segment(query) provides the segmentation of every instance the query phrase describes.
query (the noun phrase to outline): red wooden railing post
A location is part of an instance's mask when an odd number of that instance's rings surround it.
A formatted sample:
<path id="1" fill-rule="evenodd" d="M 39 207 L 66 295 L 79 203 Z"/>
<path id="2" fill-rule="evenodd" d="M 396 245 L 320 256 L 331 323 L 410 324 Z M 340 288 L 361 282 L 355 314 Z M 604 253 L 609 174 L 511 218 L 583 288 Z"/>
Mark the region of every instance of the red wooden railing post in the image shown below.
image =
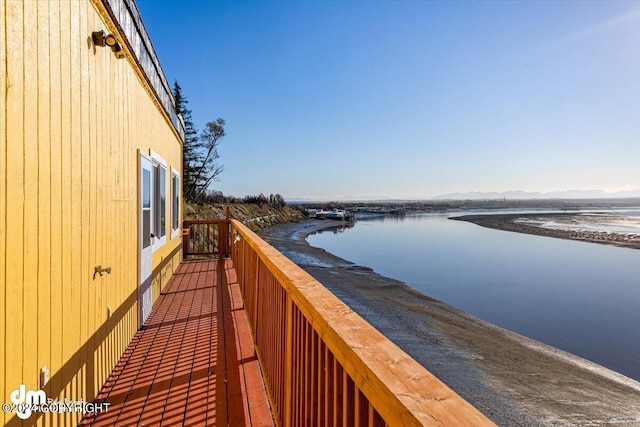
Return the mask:
<path id="1" fill-rule="evenodd" d="M 183 227 L 182 231 L 183 241 L 182 243 L 183 247 L 183 259 L 186 259 L 189 254 L 190 234 L 190 228 L 186 221 L 187 220 L 183 221 Z"/>
<path id="2" fill-rule="evenodd" d="M 222 254 L 225 258 L 230 256 L 230 235 L 231 237 L 230 229 L 231 225 L 230 216 L 230 207 L 227 205 L 225 208 L 226 218 L 224 224 L 223 223 L 224 232 L 221 238 L 223 238 L 223 242 L 224 242 L 222 246 L 223 250 Z"/>
<path id="3" fill-rule="evenodd" d="M 222 257 L 226 257 L 228 254 L 228 221 L 222 221 L 218 223 L 218 245 L 221 258 Z"/>

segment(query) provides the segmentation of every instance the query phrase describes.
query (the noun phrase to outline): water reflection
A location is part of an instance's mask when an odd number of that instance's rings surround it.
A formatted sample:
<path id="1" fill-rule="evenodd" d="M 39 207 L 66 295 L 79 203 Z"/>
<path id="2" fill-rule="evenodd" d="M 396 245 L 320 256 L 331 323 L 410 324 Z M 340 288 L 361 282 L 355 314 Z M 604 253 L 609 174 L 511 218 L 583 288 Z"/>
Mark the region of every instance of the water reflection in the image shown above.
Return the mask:
<path id="1" fill-rule="evenodd" d="M 360 215 L 356 215 L 356 221 L 379 222 L 396 223 L 416 221 L 422 221 L 421 217 L 424 217 L 425 213 L 406 213 L 402 215 L 380 215 L 372 216 Z M 452 214 L 451 213 L 443 212 L 437 212 L 433 213 L 427 214 L 434 217 L 446 217 Z"/>
<path id="2" fill-rule="evenodd" d="M 355 226 L 355 222 L 351 221 L 353 222 L 346 222 L 342 225 L 329 227 L 310 233 L 310 235 L 313 234 L 331 233 L 332 234 L 342 233 L 347 230 L 347 229 L 352 228 Z"/>

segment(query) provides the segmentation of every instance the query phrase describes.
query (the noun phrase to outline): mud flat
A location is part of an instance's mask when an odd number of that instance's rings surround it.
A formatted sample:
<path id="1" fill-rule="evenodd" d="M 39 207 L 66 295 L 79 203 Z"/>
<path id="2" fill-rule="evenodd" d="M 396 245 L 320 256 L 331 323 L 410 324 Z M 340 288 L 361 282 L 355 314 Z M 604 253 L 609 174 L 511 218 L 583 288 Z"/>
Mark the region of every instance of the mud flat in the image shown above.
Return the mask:
<path id="1" fill-rule="evenodd" d="M 545 214 L 510 214 L 488 215 L 467 215 L 455 217 L 449 219 L 471 222 L 484 227 L 527 234 L 537 235 L 571 240 L 584 241 L 636 249 L 640 249 L 640 226 L 637 232 L 623 232 L 580 229 L 575 226 L 577 221 L 587 227 L 591 224 L 605 225 L 610 224 L 614 226 L 619 225 L 622 220 L 619 216 L 598 214 L 585 215 L 549 213 Z M 547 226 L 550 222 L 554 224 L 552 229 Z M 637 220 L 634 225 L 639 226 Z"/>
<path id="2" fill-rule="evenodd" d="M 501 426 L 640 426 L 640 383 L 589 361 L 490 324 L 454 307 L 421 294 L 403 283 L 377 274 L 366 266 L 359 266 L 308 244 L 305 236 L 318 230 L 338 226 L 340 222 L 311 220 L 296 224 L 278 224 L 260 232 L 262 237 L 316 278 L 359 314 L 459 394 Z"/>

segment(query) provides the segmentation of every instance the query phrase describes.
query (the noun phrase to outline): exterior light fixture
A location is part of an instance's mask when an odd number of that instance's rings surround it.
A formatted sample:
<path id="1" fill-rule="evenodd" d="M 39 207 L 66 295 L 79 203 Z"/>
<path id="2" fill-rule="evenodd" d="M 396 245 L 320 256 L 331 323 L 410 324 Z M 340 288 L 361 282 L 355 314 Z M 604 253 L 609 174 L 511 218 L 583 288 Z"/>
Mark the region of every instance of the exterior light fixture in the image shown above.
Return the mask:
<path id="1" fill-rule="evenodd" d="M 92 40 L 94 45 L 97 46 L 105 46 L 105 35 L 103 30 L 99 30 L 101 31 L 92 32 Z"/>
<path id="2" fill-rule="evenodd" d="M 92 32 L 92 39 L 95 46 L 106 46 L 110 47 L 117 57 L 122 57 L 121 50 L 122 52 L 122 48 L 115 35 L 111 34 L 105 35 L 105 31 L 101 30 L 100 31 Z"/>
<path id="3" fill-rule="evenodd" d="M 104 41 L 107 46 L 112 47 L 119 43 L 117 41 L 117 40 L 113 34 L 110 34 L 104 37 Z"/>
<path id="4" fill-rule="evenodd" d="M 105 42 L 107 46 L 111 47 L 111 48 L 114 53 L 118 53 L 122 51 L 122 47 L 113 34 L 108 34 L 104 39 Z"/>

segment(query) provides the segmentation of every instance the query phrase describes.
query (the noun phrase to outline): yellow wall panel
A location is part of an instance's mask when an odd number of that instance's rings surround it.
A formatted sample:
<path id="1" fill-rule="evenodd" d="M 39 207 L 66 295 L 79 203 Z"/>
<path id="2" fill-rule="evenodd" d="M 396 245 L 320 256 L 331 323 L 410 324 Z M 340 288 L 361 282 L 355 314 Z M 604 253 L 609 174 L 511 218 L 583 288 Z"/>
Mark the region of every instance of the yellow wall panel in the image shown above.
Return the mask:
<path id="1" fill-rule="evenodd" d="M 6 137 L 6 108 L 0 109 L 0 212 L 6 212 L 7 192 L 5 173 L 7 140 Z M 6 279 L 5 254 L 6 254 L 6 227 L 5 216 L 3 213 L 0 217 L 0 308 L 6 307 L 5 293 Z M 0 75 L 3 81 L 7 74 L 6 61 L 6 55 L 3 49 L 0 48 Z M 0 346 L 6 349 L 5 332 L 5 320 L 4 315 L 0 315 Z M 0 1 L 0 28 L 6 28 L 5 13 L 5 2 Z M 0 393 L 4 393 L 6 381 L 4 370 L 0 374 Z M 6 88 L 6 84 L 0 84 L 0 102 L 5 103 Z M 0 46 L 5 46 L 6 39 L 4 31 L 0 31 Z M 5 425 L 5 415 L 4 411 L 0 411 L 0 425 Z"/>
<path id="2" fill-rule="evenodd" d="M 59 397 L 59 392 L 62 388 L 62 371 L 63 313 L 62 309 L 65 269 L 63 263 L 63 232 L 65 220 L 63 216 L 63 205 L 62 201 L 63 193 L 63 166 L 62 159 L 63 145 L 62 128 L 66 125 L 62 118 L 61 37 L 61 2 L 49 2 L 49 51 L 57 54 L 50 54 L 48 59 L 49 65 L 50 93 L 50 136 L 49 147 L 51 171 L 51 245 L 50 318 L 51 325 L 50 332 L 50 358 L 48 366 L 51 378 L 50 383 L 45 389 L 50 397 L 54 398 Z M 53 414 L 47 418 L 53 420 Z"/>
<path id="3" fill-rule="evenodd" d="M 69 291 L 69 298 L 63 301 L 65 313 L 69 313 L 68 327 L 63 331 L 65 344 L 64 353 L 65 366 L 69 369 L 67 374 L 72 378 L 65 391 L 65 397 L 72 399 L 80 396 L 78 372 L 82 366 L 78 363 L 74 363 L 73 359 L 81 360 L 79 353 L 82 349 L 82 343 L 80 337 L 81 326 L 80 317 L 82 308 L 81 301 L 81 292 L 84 285 L 83 274 L 83 265 L 81 241 L 86 224 L 82 222 L 81 216 L 83 183 L 81 178 L 82 174 L 82 152 L 85 143 L 81 140 L 81 103 L 79 60 L 79 2 L 72 0 L 69 4 L 69 67 L 70 127 L 70 141 L 74 142 L 71 148 L 70 157 L 71 183 L 69 189 L 71 194 L 69 219 L 72 227 L 72 238 L 70 242 L 72 282 Z M 64 418 L 71 419 L 76 418 L 69 415 Z"/>
<path id="4" fill-rule="evenodd" d="M 51 282 L 51 263 L 52 257 L 51 236 L 52 232 L 51 197 L 51 101 L 49 62 L 50 54 L 49 2 L 37 2 L 37 20 L 38 24 L 37 39 L 37 65 L 36 69 L 38 110 L 37 114 L 38 174 L 36 183 L 38 187 L 37 196 L 37 227 L 38 231 L 37 274 L 39 285 L 37 289 L 37 367 L 42 369 L 45 365 L 49 370 L 51 362 Z M 35 386 L 39 386 L 38 376 Z"/>
<path id="5" fill-rule="evenodd" d="M 6 324 L 5 348 L 3 372 L 5 380 L 3 387 L 3 403 L 9 394 L 22 380 L 24 350 L 22 333 L 23 313 L 23 266 L 24 247 L 23 243 L 24 209 L 24 100 L 23 41 L 23 4 L 19 2 L 5 2 L 6 28 L 6 49 L 4 53 L 7 57 L 6 82 L 6 139 L 11 142 L 6 145 L 6 167 L 7 185 L 6 228 L 12 232 L 6 234 L 5 308 L 4 312 Z"/>
<path id="6" fill-rule="evenodd" d="M 49 398 L 93 399 L 137 329 L 138 319 L 138 152 L 157 152 L 167 161 L 167 224 L 171 216 L 170 169 L 181 167 L 181 144 L 167 117 L 154 100 L 140 70 L 131 58 L 118 59 L 109 48 L 95 47 L 89 42 L 92 30 L 116 31 L 98 1 L 46 2 L 11 0 L 0 2 L 0 74 L 7 84 L 0 87 L 0 98 L 8 103 L 0 116 L 0 206 L 6 215 L 0 215 L 0 277 L 4 290 L 0 295 L 0 306 L 4 308 L 0 321 L 0 341 L 5 349 L 0 367 L 2 401 L 8 401 L 9 392 L 24 382 L 28 388 L 39 388 L 39 368 L 47 365 L 51 380 L 44 388 Z M 152 254 L 154 301 L 180 261 L 180 238 L 171 239 L 168 225 L 167 243 Z M 75 425 L 80 415 L 33 415 L 37 425 Z M 93 277 L 95 265 L 111 266 L 111 274 Z M 20 425 L 15 416 L 0 414 L 1 424 Z"/>
<path id="7" fill-rule="evenodd" d="M 91 236 L 99 226 L 90 215 L 91 203 L 95 203 L 91 196 L 92 185 L 90 177 L 96 155 L 91 155 L 92 147 L 89 131 L 89 98 L 93 99 L 96 95 L 89 91 L 89 87 L 88 36 L 91 32 L 87 25 L 87 2 L 78 2 L 79 12 L 79 22 L 77 38 L 78 45 L 76 49 L 79 55 L 77 68 L 80 81 L 80 115 L 81 167 L 81 177 L 82 186 L 80 212 L 82 225 L 83 223 L 80 251 L 82 255 L 82 262 L 81 266 L 82 278 L 80 289 L 80 307 L 84 308 L 80 313 L 80 359 L 88 362 L 80 366 L 78 396 L 89 396 L 88 389 L 93 389 L 92 379 L 94 374 L 88 375 L 87 368 L 92 352 L 89 348 L 93 343 L 94 324 L 91 319 L 96 310 L 90 302 L 96 285 L 92 282 L 96 256 L 95 247 L 91 247 Z"/>
<path id="8" fill-rule="evenodd" d="M 24 173 L 24 219 L 22 239 L 24 243 L 23 268 L 23 299 L 22 314 L 27 319 L 37 320 L 38 316 L 37 292 L 38 274 L 38 206 L 38 139 L 37 126 L 31 126 L 31 121 L 38 118 L 38 89 L 36 84 L 25 84 L 24 91 L 24 137 L 23 141 L 24 153 L 24 171 L 34 171 L 30 174 Z M 22 379 L 28 387 L 37 387 L 36 375 L 37 353 L 37 334 L 31 322 L 24 322 L 22 326 L 22 336 L 24 348 Z M 23 35 L 24 45 L 24 69 L 29 70 L 36 70 L 38 66 L 37 35 L 32 31 L 25 31 Z M 33 22 L 37 16 L 37 4 L 33 2 L 25 2 L 23 11 L 25 22 Z"/>
<path id="9" fill-rule="evenodd" d="M 94 260 L 102 260 L 106 253 L 103 248 L 106 237 L 103 233 L 103 227 L 97 225 L 99 220 L 106 217 L 105 212 L 106 201 L 102 199 L 100 183 L 106 178 L 102 176 L 101 162 L 98 157 L 99 151 L 98 136 L 101 131 L 97 111 L 98 104 L 90 102 L 88 116 L 90 135 L 91 163 L 90 194 L 91 200 L 89 205 L 91 221 L 95 224 L 90 235 L 89 245 L 93 252 Z M 91 315 L 89 331 L 97 331 L 90 338 L 89 349 L 99 348 L 89 352 L 88 357 L 93 358 L 97 368 L 89 368 L 87 374 L 87 393 L 94 394 L 98 391 L 98 385 L 101 379 L 99 372 L 102 361 L 100 348 L 105 337 L 104 331 L 99 327 L 106 319 L 106 311 L 103 307 L 103 294 L 106 288 L 99 275 L 90 287 L 92 291 L 89 299 L 89 311 Z M 98 89 L 98 82 L 100 78 L 100 69 L 98 66 L 93 74 L 89 76 L 89 93 L 96 94 Z M 87 12 L 88 23 L 86 28 L 89 33 L 100 26 L 95 17 Z M 90 68 L 89 64 L 95 56 L 95 48 L 88 42 L 87 57 L 87 68 Z M 103 261 L 98 261 L 109 267 L 111 261 L 107 259 Z M 87 4 L 88 9 L 92 8 Z"/>
<path id="10" fill-rule="evenodd" d="M 38 118 L 38 87 L 32 76 L 38 65 L 37 34 L 33 31 L 28 31 L 29 26 L 24 26 L 27 30 L 23 32 L 24 66 L 26 70 L 30 70 L 30 78 L 25 80 L 24 91 L 24 169 L 31 172 L 24 174 L 25 193 L 24 198 L 24 223 L 23 230 L 24 254 L 23 315 L 25 319 L 32 319 L 37 323 L 38 245 L 39 232 L 38 227 L 38 189 L 37 180 L 39 175 L 38 164 L 38 132 L 39 126 L 32 126 L 33 121 Z M 27 386 L 37 388 L 37 329 L 24 321 L 23 331 L 24 349 L 23 381 Z M 37 3 L 26 1 L 24 5 L 24 23 L 37 22 Z"/>
<path id="11" fill-rule="evenodd" d="M 60 154 L 61 162 L 60 174 L 61 184 L 60 215 L 62 219 L 61 252 L 62 286 L 59 310 L 61 314 L 61 341 L 57 343 L 60 347 L 54 350 L 60 353 L 60 365 L 57 369 L 58 375 L 54 375 L 51 386 L 53 395 L 60 399 L 66 396 L 70 396 L 69 387 L 74 375 L 71 367 L 66 364 L 70 357 L 76 344 L 70 342 L 70 332 L 74 331 L 72 323 L 74 312 L 67 312 L 68 304 L 71 300 L 71 290 L 74 285 L 72 270 L 72 245 L 75 229 L 71 217 L 72 195 L 71 177 L 72 169 L 71 154 L 72 150 L 71 137 L 72 122 L 71 117 L 71 34 L 71 11 L 69 2 L 59 2 L 60 56 L 60 68 L 58 72 L 60 76 L 60 106 L 61 150 Z M 65 422 L 70 419 L 70 415 L 62 415 Z"/>

